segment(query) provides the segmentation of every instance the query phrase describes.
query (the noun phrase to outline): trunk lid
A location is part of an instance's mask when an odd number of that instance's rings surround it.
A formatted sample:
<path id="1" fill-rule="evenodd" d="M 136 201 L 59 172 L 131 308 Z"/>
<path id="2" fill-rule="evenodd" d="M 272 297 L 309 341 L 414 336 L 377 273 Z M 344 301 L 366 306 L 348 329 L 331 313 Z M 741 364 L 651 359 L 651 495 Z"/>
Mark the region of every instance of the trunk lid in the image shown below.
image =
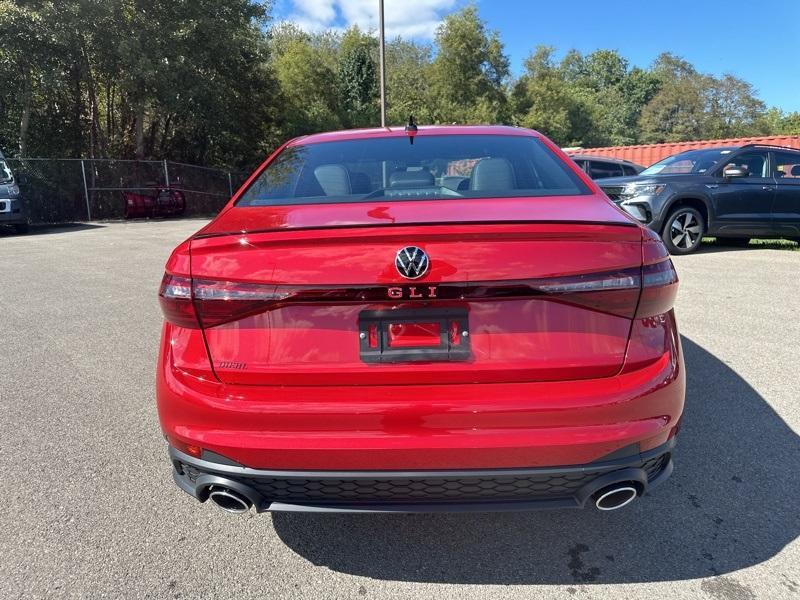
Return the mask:
<path id="1" fill-rule="evenodd" d="M 448 223 L 513 223 L 536 222 L 563 223 L 568 222 L 630 225 L 635 223 L 628 214 L 620 210 L 602 194 L 562 197 L 558 196 L 529 198 L 454 199 L 427 201 L 364 202 L 241 207 L 231 206 L 197 233 L 198 237 L 261 231 L 288 230 L 315 228 L 404 225 Z"/>
<path id="2" fill-rule="evenodd" d="M 639 290 L 613 288 L 613 282 L 642 268 L 641 230 L 605 199 L 586 197 L 418 202 L 230 209 L 198 234 L 191 242 L 192 278 L 198 282 L 232 282 L 246 290 L 274 290 L 274 298 L 203 331 L 216 375 L 225 383 L 259 385 L 383 385 L 535 381 L 614 376 L 622 365 Z M 394 263 L 399 249 L 410 246 L 425 250 L 431 269 L 416 281 L 402 277 Z M 414 353 L 440 340 L 453 351 L 449 355 Z M 581 286 L 596 277 L 605 277 L 612 287 L 585 291 Z M 393 349 L 376 360 L 370 358 L 374 334 L 380 338 L 378 346 Z"/>

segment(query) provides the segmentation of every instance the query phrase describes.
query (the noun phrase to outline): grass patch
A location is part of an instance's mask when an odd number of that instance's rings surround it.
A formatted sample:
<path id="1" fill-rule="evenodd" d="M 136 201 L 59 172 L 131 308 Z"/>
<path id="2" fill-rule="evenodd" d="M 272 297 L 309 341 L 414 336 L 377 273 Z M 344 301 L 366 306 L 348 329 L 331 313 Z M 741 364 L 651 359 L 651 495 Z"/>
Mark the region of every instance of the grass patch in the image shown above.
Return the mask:
<path id="1" fill-rule="evenodd" d="M 793 241 L 782 239 L 761 239 L 755 238 L 750 240 L 749 244 L 743 247 L 749 248 L 770 249 L 792 251 L 800 251 L 800 244 Z M 703 239 L 701 243 L 713 246 L 734 248 L 736 246 L 728 244 L 718 238 L 708 237 Z"/>

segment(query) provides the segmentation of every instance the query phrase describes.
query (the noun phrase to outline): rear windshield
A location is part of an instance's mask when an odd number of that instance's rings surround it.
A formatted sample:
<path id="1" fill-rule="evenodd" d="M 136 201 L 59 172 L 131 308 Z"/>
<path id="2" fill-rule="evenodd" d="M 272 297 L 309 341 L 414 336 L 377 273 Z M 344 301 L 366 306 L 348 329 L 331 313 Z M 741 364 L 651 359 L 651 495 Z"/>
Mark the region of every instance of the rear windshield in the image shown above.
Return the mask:
<path id="1" fill-rule="evenodd" d="M 473 135 L 417 135 L 412 145 L 408 137 L 377 138 L 299 145 L 285 149 L 247 189 L 237 204 L 241 206 L 252 206 L 383 201 L 405 201 L 419 199 L 486 198 L 590 194 L 590 191 L 575 173 L 537 138 L 525 136 Z"/>
<path id="2" fill-rule="evenodd" d="M 725 148 L 721 149 L 704 149 L 688 151 L 668 157 L 652 165 L 639 174 L 645 176 L 661 174 L 703 174 L 709 170 L 728 155 L 732 153 L 733 149 Z"/>

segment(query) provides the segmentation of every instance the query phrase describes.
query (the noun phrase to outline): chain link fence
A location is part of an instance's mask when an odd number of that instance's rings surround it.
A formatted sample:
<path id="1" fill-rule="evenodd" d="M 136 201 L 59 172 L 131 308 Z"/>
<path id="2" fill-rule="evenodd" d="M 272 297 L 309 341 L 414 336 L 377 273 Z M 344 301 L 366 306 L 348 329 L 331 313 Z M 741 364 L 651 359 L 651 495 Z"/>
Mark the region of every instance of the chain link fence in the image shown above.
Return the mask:
<path id="1" fill-rule="evenodd" d="M 6 160 L 18 179 L 31 223 L 48 223 L 73 222 L 123 218 L 125 213 L 124 192 L 156 195 L 160 189 L 169 189 L 182 192 L 186 199 L 185 217 L 214 215 L 221 209 L 246 178 L 247 173 L 205 167 L 170 161 L 148 161 L 105 159 L 62 159 L 24 158 Z"/>

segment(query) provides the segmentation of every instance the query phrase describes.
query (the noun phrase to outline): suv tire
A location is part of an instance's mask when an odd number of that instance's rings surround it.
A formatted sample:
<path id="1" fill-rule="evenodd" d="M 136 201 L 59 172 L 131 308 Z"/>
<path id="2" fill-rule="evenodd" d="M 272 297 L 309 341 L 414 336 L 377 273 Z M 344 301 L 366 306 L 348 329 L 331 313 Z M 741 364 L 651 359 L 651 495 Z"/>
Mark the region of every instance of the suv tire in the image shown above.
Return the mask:
<path id="1" fill-rule="evenodd" d="M 704 218 L 698 210 L 689 206 L 682 206 L 672 210 L 666 220 L 661 237 L 670 253 L 676 255 L 688 254 L 698 249 L 706 230 Z"/>
<path id="2" fill-rule="evenodd" d="M 27 234 L 29 231 L 29 224 L 27 223 L 23 223 L 21 224 L 17 224 L 13 226 L 17 234 Z"/>

